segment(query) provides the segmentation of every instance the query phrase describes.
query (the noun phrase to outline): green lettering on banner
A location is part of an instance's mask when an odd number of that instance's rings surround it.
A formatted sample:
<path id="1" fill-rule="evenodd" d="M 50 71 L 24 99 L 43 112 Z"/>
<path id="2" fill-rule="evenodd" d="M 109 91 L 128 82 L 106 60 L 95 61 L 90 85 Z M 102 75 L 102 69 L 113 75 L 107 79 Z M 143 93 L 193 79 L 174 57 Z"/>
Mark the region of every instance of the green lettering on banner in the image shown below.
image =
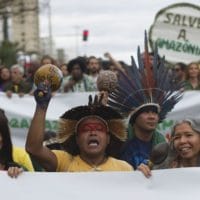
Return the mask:
<path id="1" fill-rule="evenodd" d="M 28 129 L 30 125 L 30 121 L 29 120 L 24 118 L 20 119 L 15 118 L 11 118 L 9 122 L 10 127 L 13 128 L 23 128 Z"/>
<path id="2" fill-rule="evenodd" d="M 10 127 L 15 128 L 19 128 L 19 124 L 18 119 L 14 118 L 12 118 L 9 122 Z"/>
<path id="3" fill-rule="evenodd" d="M 58 122 L 56 121 L 52 121 L 52 129 L 54 130 L 58 130 Z"/>
<path id="4" fill-rule="evenodd" d="M 56 121 L 52 121 L 46 120 L 45 123 L 45 127 L 47 130 L 56 131 L 58 130 L 58 122 Z"/>
<path id="5" fill-rule="evenodd" d="M 175 46 L 175 44 L 176 46 L 175 41 L 171 41 L 173 42 L 169 43 L 168 47 L 169 45 L 169 49 L 175 50 L 176 49 Z"/>
<path id="6" fill-rule="evenodd" d="M 156 41 L 157 46 L 160 48 L 164 48 L 164 46 L 168 46 L 168 42 L 166 40 L 158 38 Z"/>
<path id="7" fill-rule="evenodd" d="M 158 47 L 158 48 L 170 50 L 174 51 L 187 53 L 190 54 L 197 56 L 199 56 L 200 54 L 200 46 L 195 45 L 190 43 L 187 41 L 184 43 L 179 41 L 171 40 L 167 40 L 162 38 L 158 38 L 156 41 L 156 43 Z"/>
<path id="8" fill-rule="evenodd" d="M 29 128 L 30 124 L 29 126 L 29 123 L 27 119 L 22 119 L 20 125 L 21 128 Z"/>
<path id="9" fill-rule="evenodd" d="M 51 130 L 52 130 L 52 128 L 51 124 L 49 120 L 47 120 L 46 119 L 45 124 L 46 129 Z"/>
<path id="10" fill-rule="evenodd" d="M 197 28 L 200 29 L 200 17 L 198 20 Z"/>
<path id="11" fill-rule="evenodd" d="M 199 55 L 200 55 L 200 48 L 196 48 L 195 51 L 196 54 Z"/>
<path id="12" fill-rule="evenodd" d="M 188 44 L 186 43 L 184 44 L 183 44 L 182 48 L 183 52 L 187 52 L 188 50 L 187 46 L 188 48 Z"/>
<path id="13" fill-rule="evenodd" d="M 181 46 L 182 46 L 181 42 L 177 42 L 177 47 L 176 45 L 175 51 L 180 52 L 181 50 Z"/>
<path id="14" fill-rule="evenodd" d="M 9 126 L 12 128 L 17 128 L 28 129 L 30 126 L 30 120 L 25 118 L 20 119 L 16 118 L 12 118 L 10 119 L 9 120 Z M 45 123 L 45 128 L 48 130 L 57 131 L 58 129 L 58 122 L 56 120 L 52 121 L 46 120 Z"/>

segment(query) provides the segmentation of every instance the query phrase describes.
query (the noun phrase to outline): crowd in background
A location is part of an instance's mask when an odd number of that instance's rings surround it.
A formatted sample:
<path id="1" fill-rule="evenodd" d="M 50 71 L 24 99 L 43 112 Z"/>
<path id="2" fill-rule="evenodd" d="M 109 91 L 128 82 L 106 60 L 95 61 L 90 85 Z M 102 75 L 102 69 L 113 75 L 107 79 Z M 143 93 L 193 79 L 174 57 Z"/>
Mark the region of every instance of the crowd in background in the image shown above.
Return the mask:
<path id="1" fill-rule="evenodd" d="M 57 64 L 55 60 L 49 56 L 44 56 L 41 60 L 41 62 L 34 62 L 27 68 L 18 64 L 11 66 L 0 66 L 0 90 L 6 93 L 7 97 L 11 98 L 13 93 L 17 93 L 21 98 L 26 94 L 33 95 L 37 88 L 34 84 L 34 74 L 40 67 L 46 64 L 52 64 L 58 66 L 62 72 L 63 80 L 60 88 L 57 92 L 63 93 L 72 92 L 79 92 L 98 91 L 97 83 L 97 79 L 100 72 L 106 70 L 110 70 L 116 73 L 117 77 L 120 71 L 126 74 L 130 66 L 121 61 L 117 61 L 110 53 L 105 53 L 104 56 L 108 59 L 105 61 L 94 56 L 86 57 L 78 57 L 71 60 L 67 63 Z M 194 62 L 186 65 L 186 64 L 179 62 L 170 67 L 171 82 L 176 83 L 183 83 L 183 90 L 200 90 L 200 63 Z M 5 167 L 2 169 L 8 169 L 10 165 L 12 168 L 13 165 L 9 163 L 14 163 L 14 167 L 18 166 L 14 162 L 18 163 L 26 169 L 30 171 L 38 169 L 37 166 L 42 170 L 46 169 L 51 171 L 53 169 L 45 167 L 47 162 L 51 164 L 54 171 L 56 170 L 55 159 L 55 155 L 48 153 L 41 151 L 39 154 L 39 161 L 42 154 L 44 156 L 40 159 L 44 159 L 41 166 L 33 158 L 38 156 L 37 151 L 28 149 L 33 156 L 34 157 L 26 158 L 25 164 L 19 160 L 15 159 L 11 156 L 10 161 L 3 161 Z M 179 150 L 182 136 L 179 132 L 175 132 L 177 128 L 179 130 L 186 129 L 186 137 L 199 137 L 200 128 L 198 123 L 191 121 L 184 121 L 175 125 L 173 134 L 175 135 L 173 142 L 174 148 L 178 149 L 179 153 L 178 160 L 181 156 L 184 157 L 184 150 L 187 154 L 187 149 L 192 147 L 185 146 L 183 150 Z M 123 169 L 131 170 L 132 168 L 141 170 L 147 177 L 151 175 L 151 172 L 148 163 L 134 161 L 132 165 L 133 160 L 124 159 L 133 167 L 123 165 Z M 139 120 L 141 114 L 144 113 L 156 121 L 155 125 L 151 131 L 155 131 L 156 125 L 158 124 L 159 120 L 157 111 L 148 108 L 147 110 L 143 110 L 137 115 L 137 119 L 133 122 L 134 126 L 140 129 L 140 122 L 136 122 Z M 94 124 L 101 124 L 101 129 L 103 130 L 108 128 L 103 126 L 107 123 L 99 122 L 98 116 Z M 20 170 L 11 172 L 11 176 L 15 176 L 22 172 L 21 171 L 21 167 L 19 167 Z M 185 163 L 179 160 L 173 166 L 183 166 Z M 37 131 L 36 128 L 32 127 L 32 132 Z M 49 157 L 50 161 L 45 160 L 45 156 Z M 165 141 L 163 137 L 158 143 Z M 95 146 L 98 141 L 93 141 L 92 141 Z M 150 155 L 151 145 L 150 149 L 146 150 Z M 12 144 L 10 141 L 10 147 L 12 150 Z M 195 151 L 199 154 L 199 148 Z M 22 155 L 22 151 L 16 154 Z M 28 141 L 31 145 L 35 143 Z M 27 163 L 32 165 L 27 167 Z M 185 166 L 189 166 L 188 162 Z M 16 152 L 16 149 L 11 151 Z M 151 62 L 153 62 L 153 55 Z M 1 135 L 4 129 L 2 129 Z M 34 155 L 35 151 L 37 155 Z M 90 128 L 93 129 L 92 125 Z"/>
<path id="2" fill-rule="evenodd" d="M 58 66 L 62 72 L 63 76 L 63 80 L 59 92 L 63 93 L 68 92 L 78 92 L 93 91 L 97 91 L 96 81 L 99 74 L 101 70 L 111 70 L 117 72 L 118 68 L 123 70 L 128 66 L 123 62 L 118 62 L 112 57 L 110 53 L 105 53 L 106 61 L 95 57 L 96 56 L 84 57 L 78 57 L 71 60 L 67 63 L 63 63 L 58 65 L 55 60 L 51 57 L 47 55 L 43 57 L 40 62 L 35 62 L 31 63 L 29 67 L 25 67 L 18 64 L 11 66 L 1 66 L 0 71 L 0 90 L 6 93 L 8 97 L 12 97 L 12 93 L 18 93 L 21 97 L 25 94 L 32 94 L 34 87 L 34 75 L 37 69 L 42 66 L 46 64 L 52 64 Z"/>
<path id="3" fill-rule="evenodd" d="M 32 94 L 34 88 L 34 75 L 37 69 L 43 65 L 48 64 L 52 64 L 58 66 L 62 72 L 63 76 L 62 84 L 58 92 L 64 93 L 69 92 L 78 92 L 93 91 L 97 91 L 96 81 L 99 74 L 102 70 L 109 70 L 113 71 L 117 73 L 118 70 L 122 70 L 126 72 L 127 67 L 131 67 L 123 61 L 118 61 L 109 53 L 105 53 L 104 56 L 107 60 L 93 56 L 87 57 L 78 57 L 71 60 L 67 63 L 57 64 L 55 60 L 51 57 L 47 55 L 42 57 L 40 62 L 33 61 L 28 67 L 21 66 L 20 64 L 16 64 L 12 66 L 5 66 L 1 65 L 0 70 L 0 91 L 5 92 L 8 97 L 12 97 L 12 93 L 17 93 L 21 97 L 25 94 Z M 172 74 L 172 81 L 177 82 L 184 81 L 184 90 L 200 90 L 200 64 L 197 62 L 193 62 L 189 64 L 185 64 L 181 62 L 171 65 L 170 69 Z"/>

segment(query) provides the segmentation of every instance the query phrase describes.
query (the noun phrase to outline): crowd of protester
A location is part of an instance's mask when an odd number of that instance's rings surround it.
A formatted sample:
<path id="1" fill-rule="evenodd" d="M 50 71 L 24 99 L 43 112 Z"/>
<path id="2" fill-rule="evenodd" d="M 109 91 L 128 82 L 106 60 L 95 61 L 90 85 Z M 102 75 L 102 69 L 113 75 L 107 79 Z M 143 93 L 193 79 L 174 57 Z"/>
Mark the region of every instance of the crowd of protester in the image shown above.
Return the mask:
<path id="1" fill-rule="evenodd" d="M 110 53 L 105 53 L 104 56 L 107 60 L 103 60 L 102 58 L 96 58 L 95 56 L 85 57 L 78 57 L 71 60 L 67 63 L 62 63 L 58 65 L 54 59 L 49 56 L 42 57 L 40 62 L 35 62 L 31 63 L 29 67 L 25 69 L 23 65 L 15 64 L 12 66 L 0 66 L 0 91 L 5 92 L 8 97 L 12 97 L 12 93 L 17 93 L 21 98 L 26 94 L 32 94 L 34 89 L 34 75 L 37 69 L 43 65 L 48 64 L 53 64 L 59 67 L 62 72 L 63 76 L 63 80 L 59 92 L 63 93 L 70 92 L 78 92 L 97 91 L 97 87 L 96 83 L 99 73 L 103 70 L 110 70 L 118 73 L 118 70 L 124 71 L 126 74 L 126 70 L 130 66 L 124 62 L 115 60 Z M 184 82 L 184 90 L 200 90 L 200 70 L 199 63 L 195 62 L 190 63 L 187 65 L 183 63 L 179 62 L 170 67 L 172 75 L 172 81 L 177 83 L 178 82 Z"/>
<path id="2" fill-rule="evenodd" d="M 143 108 L 138 112 L 132 114 L 128 127 L 124 127 L 122 123 L 122 115 L 109 106 L 101 103 L 102 95 L 96 96 L 94 101 L 90 100 L 88 106 L 80 106 L 67 111 L 63 114 L 59 123 L 62 130 L 59 130 L 59 140 L 54 134 L 53 138 L 55 139 L 51 147 L 47 145 L 52 138 L 48 139 L 44 146 L 45 118 L 51 96 L 51 92 L 48 88 L 44 90 L 43 105 L 40 104 L 38 92 L 49 86 L 44 84 L 37 86 L 34 85 L 34 74 L 40 67 L 46 64 L 52 64 L 59 67 L 63 75 L 63 80 L 58 93 L 98 91 L 97 82 L 98 75 L 101 71 L 108 70 L 114 71 L 118 77 L 121 73 L 128 76 L 130 66 L 120 61 L 115 60 L 111 54 L 107 52 L 103 56 L 108 60 L 101 59 L 94 56 L 87 57 L 78 57 L 73 59 L 66 63 L 57 64 L 55 60 L 49 56 L 44 56 L 40 62 L 33 62 L 27 69 L 17 64 L 10 66 L 0 66 L 0 91 L 5 92 L 8 98 L 12 98 L 13 93 L 17 93 L 22 98 L 25 94 L 34 95 L 36 103 L 35 111 L 27 137 L 26 146 L 27 151 L 13 147 L 10 136 L 10 131 L 8 125 L 8 121 L 3 111 L 0 111 L 0 170 L 8 170 L 10 177 L 17 177 L 23 170 L 30 171 L 68 171 L 72 172 L 79 171 L 122 171 L 141 170 L 146 177 L 151 176 L 151 169 L 162 169 L 161 164 L 167 168 L 190 167 L 200 165 L 200 123 L 192 119 L 186 119 L 174 125 L 172 133 L 171 139 L 167 144 L 165 137 L 155 130 L 160 120 L 159 109 L 154 105 Z M 184 91 L 189 90 L 200 90 L 200 63 L 194 62 L 186 65 L 180 62 L 174 64 L 169 70 L 172 83 L 177 84 L 181 83 Z M 168 154 L 171 155 L 169 165 L 163 165 L 168 157 Z M 156 151 L 160 148 L 165 149 L 164 156 Z M 153 54 L 149 56 L 151 65 L 153 60 Z M 166 145 L 158 148 L 155 146 L 163 143 Z M 159 166 L 157 162 L 157 157 L 159 157 L 159 162 Z M 95 147 L 97 152 L 92 152 Z M 128 134 L 125 138 L 126 132 L 128 129 Z M 170 154 L 171 150 L 175 153 Z M 115 121 L 118 125 L 114 124 Z"/>

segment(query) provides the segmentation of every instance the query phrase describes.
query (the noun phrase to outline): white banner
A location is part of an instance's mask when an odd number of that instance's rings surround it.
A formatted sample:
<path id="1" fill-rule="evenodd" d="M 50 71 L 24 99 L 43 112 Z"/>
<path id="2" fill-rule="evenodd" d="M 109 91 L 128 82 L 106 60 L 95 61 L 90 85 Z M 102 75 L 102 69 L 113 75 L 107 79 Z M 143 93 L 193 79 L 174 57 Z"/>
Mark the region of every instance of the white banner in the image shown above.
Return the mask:
<path id="1" fill-rule="evenodd" d="M 17 145 L 24 146 L 26 136 L 35 108 L 35 101 L 33 96 L 27 95 L 21 98 L 17 95 L 15 93 L 11 99 L 7 98 L 5 94 L 0 92 L 0 107 L 5 110 L 6 114 L 8 117 L 13 137 L 14 143 Z M 83 105 L 87 105 L 88 99 L 89 94 L 95 95 L 95 93 L 67 93 L 65 94 L 58 94 L 51 99 L 47 114 L 46 126 L 46 130 L 50 130 L 55 131 L 57 130 L 57 121 L 62 114 L 69 109 L 76 106 Z M 158 130 L 165 134 L 166 133 L 170 132 L 170 128 L 173 124 L 175 119 L 182 119 L 191 116 L 200 119 L 200 92 L 196 91 L 195 92 L 191 91 L 184 94 L 183 98 L 175 107 L 172 112 L 170 112 L 166 119 L 163 123 L 159 124 Z"/>
<path id="2" fill-rule="evenodd" d="M 30 125 L 31 120 L 33 116 L 36 104 L 33 96 L 27 95 L 23 97 L 19 97 L 17 94 L 13 94 L 12 98 L 8 98 L 3 92 L 0 92 L 0 108 L 4 110 L 9 120 L 9 124 L 11 128 L 11 133 L 13 137 L 14 144 L 18 146 L 24 146 L 27 132 Z M 57 94 L 51 99 L 49 107 L 47 112 L 46 125 L 46 130 L 57 131 L 57 122 L 60 116 L 69 109 L 76 106 L 83 105 L 88 105 L 88 97 L 91 93 L 91 95 L 95 95 L 95 93 L 83 92 L 85 93 L 75 93 Z"/>
<path id="3" fill-rule="evenodd" d="M 156 14 L 154 22 L 150 30 L 150 43 L 152 48 L 157 44 L 159 55 L 165 56 L 166 60 L 172 62 L 181 62 L 188 63 L 196 61 L 199 61 L 200 53 L 200 9 L 199 5 L 197 5 L 186 3 L 177 3 L 162 9 Z"/>
<path id="4" fill-rule="evenodd" d="M 200 120 L 200 91 L 189 91 L 185 92 L 182 99 L 175 105 L 174 109 L 170 112 L 169 113 L 166 118 L 163 122 L 159 124 L 158 129 L 161 133 L 166 134 L 170 134 L 172 126 L 173 126 L 175 121 L 178 120 L 189 118 L 195 118 Z"/>
<path id="5" fill-rule="evenodd" d="M 4 172 L 0 172 L 0 178 L 1 198 L 11 200 L 11 199 L 20 200 L 61 200 L 131 200 L 135 199 L 144 200 L 198 200 L 200 195 L 199 188 L 200 172 L 200 168 L 178 168 L 180 169 L 158 170 L 152 171 L 152 178 L 146 179 L 141 172 L 98 172 L 76 173 L 65 173 L 29 172 L 25 172 L 16 179 L 12 179 Z"/>

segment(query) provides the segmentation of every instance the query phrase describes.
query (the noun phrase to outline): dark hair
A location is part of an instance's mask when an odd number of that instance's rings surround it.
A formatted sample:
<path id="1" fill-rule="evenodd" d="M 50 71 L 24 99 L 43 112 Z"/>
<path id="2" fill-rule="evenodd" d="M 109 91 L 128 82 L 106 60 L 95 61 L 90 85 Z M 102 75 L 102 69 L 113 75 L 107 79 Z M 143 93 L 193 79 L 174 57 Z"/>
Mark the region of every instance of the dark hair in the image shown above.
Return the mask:
<path id="1" fill-rule="evenodd" d="M 8 80 L 3 80 L 1 77 L 1 76 L 3 69 L 7 69 L 10 73 L 10 69 L 9 68 L 5 66 L 1 66 L 0 69 L 0 84 L 2 84 L 7 81 L 10 81 L 10 77 Z"/>
<path id="2" fill-rule="evenodd" d="M 189 76 L 189 70 L 190 66 L 195 65 L 196 65 L 199 71 L 198 78 L 199 82 L 200 80 L 200 70 L 197 62 L 192 62 L 188 64 L 186 70 L 186 79 L 187 81 L 190 77 L 189 78 L 190 74 Z"/>
<path id="3" fill-rule="evenodd" d="M 41 65 L 43 65 L 43 61 L 46 59 L 49 59 L 51 62 L 51 64 L 56 65 L 56 61 L 50 56 L 48 55 L 44 55 L 41 59 Z"/>
<path id="4" fill-rule="evenodd" d="M 82 72 L 85 72 L 86 70 L 86 61 L 83 57 L 80 57 L 73 59 L 69 61 L 68 65 L 68 69 L 69 73 L 71 73 L 73 69 L 73 68 L 75 65 L 79 65 Z"/>
<path id="5" fill-rule="evenodd" d="M 181 62 L 177 62 L 179 63 L 175 63 L 175 66 L 179 66 L 181 70 L 181 71 L 185 71 L 187 67 L 187 65 Z"/>
<path id="6" fill-rule="evenodd" d="M 105 70 L 109 70 L 111 65 L 113 64 L 111 62 L 106 60 L 102 60 L 101 63 L 102 68 Z"/>
<path id="7" fill-rule="evenodd" d="M 155 52 L 153 51 L 149 52 L 148 51 L 148 55 L 153 57 L 154 59 L 154 56 L 157 56 L 157 60 L 159 64 L 160 63 L 162 58 L 161 58 L 159 54 L 155 55 Z M 145 56 L 145 52 L 144 51 L 141 55 L 141 56 L 144 60 Z"/>
<path id="8" fill-rule="evenodd" d="M 6 169 L 9 165 L 9 163 L 13 163 L 12 148 L 12 143 L 10 133 L 8 122 L 8 120 L 3 110 L 1 108 L 0 111 L 0 134 L 2 137 L 3 144 L 0 150 L 0 163 L 4 165 L 5 165 Z"/>
<path id="9" fill-rule="evenodd" d="M 87 58 L 87 64 L 89 64 L 90 60 L 95 59 L 98 61 L 100 60 L 98 58 L 94 56 L 91 56 Z"/>
<path id="10" fill-rule="evenodd" d="M 56 142 L 53 141 L 53 138 L 54 140 L 56 136 L 56 132 L 48 130 L 49 131 L 45 131 L 44 134 L 44 142 L 43 144 L 50 149 L 55 150 L 62 150 L 62 147 L 60 143 Z"/>
<path id="11" fill-rule="evenodd" d="M 136 119 L 141 113 L 148 112 L 150 111 L 158 114 L 159 116 L 159 108 L 157 106 L 153 105 L 147 105 L 149 104 L 146 105 L 135 112 L 135 113 L 131 115 L 129 122 L 130 124 L 134 124 Z"/>

